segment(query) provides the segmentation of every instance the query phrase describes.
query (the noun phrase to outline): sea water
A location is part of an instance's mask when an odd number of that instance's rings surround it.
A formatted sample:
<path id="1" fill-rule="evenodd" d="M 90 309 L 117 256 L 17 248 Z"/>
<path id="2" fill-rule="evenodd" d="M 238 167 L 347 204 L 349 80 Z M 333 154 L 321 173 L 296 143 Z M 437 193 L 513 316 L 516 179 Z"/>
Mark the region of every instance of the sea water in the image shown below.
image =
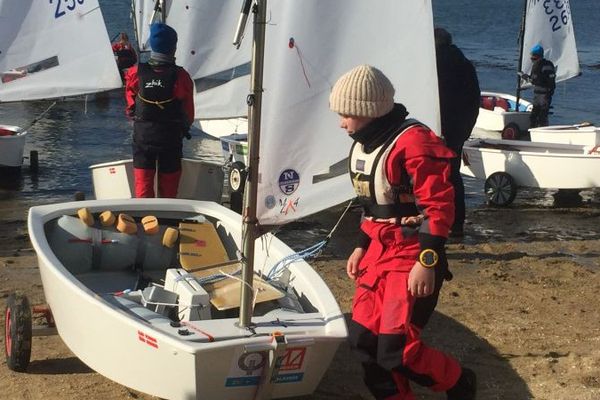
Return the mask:
<path id="1" fill-rule="evenodd" d="M 76 191 L 81 191 L 89 198 L 94 197 L 89 166 L 93 164 L 131 158 L 131 125 L 124 113 L 125 102 L 119 93 L 113 93 L 101 99 L 91 97 L 58 103 L 31 129 L 26 143 L 26 156 L 32 149 L 39 152 L 39 173 L 35 175 L 29 173 L 26 166 L 19 176 L 0 175 L 0 198 L 38 202 L 69 201 Z M 515 89 L 518 52 L 517 41 L 523 0 L 433 0 L 435 24 L 444 27 L 453 35 L 454 41 L 475 64 L 482 90 L 513 93 Z M 600 18 L 600 8 L 595 0 L 577 0 L 571 2 L 572 13 L 582 72 L 580 77 L 558 84 L 553 104 L 552 124 L 568 124 L 588 121 L 600 124 L 600 44 L 598 40 L 597 23 Z M 122 31 L 128 32 L 131 38 L 135 37 L 133 33 L 128 0 L 100 0 L 110 39 Z M 7 103 L 0 104 L 0 121 L 5 124 L 26 126 L 46 109 L 52 102 Z M 191 141 L 184 140 L 184 155 L 211 161 L 222 162 L 220 143 L 194 128 Z M 467 201 L 470 208 L 484 203 L 481 181 L 467 180 Z M 531 93 L 525 92 L 522 96 L 530 99 Z M 518 197 L 523 198 L 521 191 Z"/>

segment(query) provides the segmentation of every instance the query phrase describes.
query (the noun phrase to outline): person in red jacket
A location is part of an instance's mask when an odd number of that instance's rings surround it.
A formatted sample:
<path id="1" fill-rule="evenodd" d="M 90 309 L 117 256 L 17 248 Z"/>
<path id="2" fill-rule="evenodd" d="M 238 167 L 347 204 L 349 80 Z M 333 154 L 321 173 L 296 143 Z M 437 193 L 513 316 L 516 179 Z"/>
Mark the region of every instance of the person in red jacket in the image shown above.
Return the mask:
<path id="1" fill-rule="evenodd" d="M 366 385 L 377 399 L 400 400 L 414 400 L 409 380 L 437 391 L 446 391 L 449 400 L 470 400 L 475 398 L 475 373 L 462 367 L 454 358 L 428 346 L 420 340 L 420 332 L 428 321 L 436 305 L 443 280 L 450 277 L 444 247 L 454 216 L 454 192 L 450 179 L 450 161 L 455 155 L 429 128 L 416 120 L 406 118 L 408 113 L 403 104 L 394 104 L 394 89 L 390 81 L 379 69 L 362 64 L 341 76 L 332 89 L 330 96 L 330 109 L 340 115 L 340 125 L 354 141 L 349 158 L 350 176 L 363 211 L 357 246 L 347 261 L 347 275 L 356 282 L 356 286 L 349 329 L 350 344 L 362 363 Z"/>
<path id="2" fill-rule="evenodd" d="M 114 54 L 120 74 L 122 79 L 124 79 L 124 74 L 127 69 L 133 66 L 137 63 L 137 54 L 130 42 L 127 33 L 121 32 L 117 41 L 112 44 L 112 50 Z"/>
<path id="3" fill-rule="evenodd" d="M 130 68 L 126 74 L 126 114 L 134 119 L 133 148 L 133 159 L 136 197 L 154 197 L 154 177 L 158 166 L 158 197 L 176 197 L 181 174 L 182 140 L 184 136 L 189 138 L 189 130 L 194 118 L 193 83 L 189 74 L 181 67 L 175 64 L 175 54 L 177 39 L 177 32 L 167 24 L 156 23 L 151 26 L 149 42 L 152 50 L 149 61 Z"/>

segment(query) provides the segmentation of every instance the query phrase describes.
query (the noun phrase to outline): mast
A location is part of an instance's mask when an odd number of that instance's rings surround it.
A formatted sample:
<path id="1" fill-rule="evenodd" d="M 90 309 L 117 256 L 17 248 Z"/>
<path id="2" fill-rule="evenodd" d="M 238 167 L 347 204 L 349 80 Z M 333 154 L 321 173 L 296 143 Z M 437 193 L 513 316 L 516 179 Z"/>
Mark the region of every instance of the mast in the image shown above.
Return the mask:
<path id="1" fill-rule="evenodd" d="M 254 267 L 255 241 L 260 236 L 258 227 L 257 212 L 258 171 L 260 138 L 263 72 L 264 58 L 267 0 L 256 0 L 252 10 L 254 14 L 251 77 L 251 93 L 248 97 L 248 123 L 249 127 L 248 140 L 249 153 L 248 182 L 244 195 L 242 241 L 242 278 L 239 326 L 245 328 L 250 326 L 253 309 L 254 294 L 253 289 Z"/>
<path id="2" fill-rule="evenodd" d="M 517 112 L 519 111 L 519 107 L 521 87 L 521 77 L 520 72 L 522 72 L 523 62 L 524 45 L 525 37 L 524 39 L 526 24 L 527 4 L 528 0 L 524 0 L 524 4 L 522 16 L 521 21 L 521 27 L 519 35 L 519 53 L 517 75 L 516 103 L 515 107 Z"/>

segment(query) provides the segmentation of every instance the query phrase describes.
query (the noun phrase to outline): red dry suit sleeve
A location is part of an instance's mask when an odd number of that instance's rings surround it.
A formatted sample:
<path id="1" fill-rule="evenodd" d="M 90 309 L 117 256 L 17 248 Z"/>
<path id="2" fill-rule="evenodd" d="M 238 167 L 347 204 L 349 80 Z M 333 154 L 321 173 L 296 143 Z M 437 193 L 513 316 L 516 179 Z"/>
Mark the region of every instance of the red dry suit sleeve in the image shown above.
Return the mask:
<path id="1" fill-rule="evenodd" d="M 135 65 L 128 69 L 125 75 L 125 91 L 126 109 L 125 111 L 126 115 L 130 117 L 134 115 L 135 109 L 135 100 L 138 93 L 139 87 L 139 80 L 137 72 L 139 66 Z"/>
<path id="2" fill-rule="evenodd" d="M 182 68 L 179 68 L 176 82 L 174 88 L 174 97 L 181 101 L 182 106 L 186 116 L 188 125 L 192 124 L 195 116 L 194 99 L 194 85 L 189 73 Z"/>
<path id="3" fill-rule="evenodd" d="M 418 125 L 409 129 L 398 139 L 387 160 L 386 173 L 390 182 L 395 186 L 402 181 L 402 166 L 405 169 L 411 182 L 417 207 L 424 216 L 424 220 L 419 230 L 419 239 L 422 249 L 429 248 L 438 249 L 443 248 L 451 226 L 454 220 L 454 189 L 450 180 L 450 159 L 454 157 L 454 153 L 443 144 L 442 140 L 426 127 Z"/>

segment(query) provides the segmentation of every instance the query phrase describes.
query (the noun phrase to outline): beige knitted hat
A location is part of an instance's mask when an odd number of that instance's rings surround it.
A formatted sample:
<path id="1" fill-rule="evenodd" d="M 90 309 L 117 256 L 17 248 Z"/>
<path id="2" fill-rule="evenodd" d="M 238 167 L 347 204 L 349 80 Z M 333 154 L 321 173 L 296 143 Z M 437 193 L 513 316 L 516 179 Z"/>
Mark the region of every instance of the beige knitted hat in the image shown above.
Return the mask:
<path id="1" fill-rule="evenodd" d="M 339 114 L 358 117 L 367 117 L 376 118 L 384 115 L 391 111 L 394 105 L 394 95 L 395 91 L 392 84 L 388 78 L 378 69 L 368 65 L 360 65 L 341 76 L 335 84 L 331 92 L 329 100 L 331 110 Z"/>

